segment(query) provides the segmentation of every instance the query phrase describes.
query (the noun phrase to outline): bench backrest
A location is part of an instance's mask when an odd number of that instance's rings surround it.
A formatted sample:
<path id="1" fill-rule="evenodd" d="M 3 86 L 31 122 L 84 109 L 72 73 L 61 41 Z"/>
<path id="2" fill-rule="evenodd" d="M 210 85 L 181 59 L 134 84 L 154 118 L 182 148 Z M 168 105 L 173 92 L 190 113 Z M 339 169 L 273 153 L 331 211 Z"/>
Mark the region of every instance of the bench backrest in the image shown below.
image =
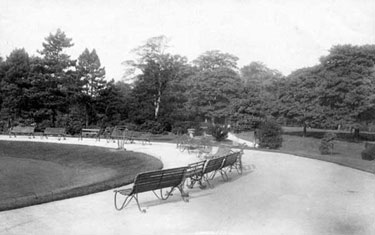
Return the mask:
<path id="1" fill-rule="evenodd" d="M 163 170 L 147 172 L 138 174 L 135 179 L 133 187 L 133 194 L 138 193 L 155 190 L 170 187 L 176 187 L 181 184 L 184 178 L 187 167 L 178 167 L 180 168 L 175 168 Z"/>
<path id="2" fill-rule="evenodd" d="M 81 132 L 81 136 L 99 136 L 101 129 L 97 129 L 95 128 L 93 129 L 82 129 Z"/>
<path id="3" fill-rule="evenodd" d="M 29 126 L 15 126 L 11 128 L 10 132 L 13 133 L 23 133 L 27 134 L 34 133 L 35 127 Z"/>
<path id="4" fill-rule="evenodd" d="M 230 166 L 233 166 L 237 161 L 238 160 L 241 153 L 242 152 L 234 152 L 236 153 L 232 153 L 226 156 L 225 155 L 225 160 L 223 164 L 222 168 Z"/>
<path id="5" fill-rule="evenodd" d="M 186 173 L 186 177 L 190 177 L 194 175 L 198 175 L 198 176 L 203 174 L 203 170 L 206 162 L 206 160 L 205 160 L 194 163 L 190 164 L 189 163 Z"/>
<path id="6" fill-rule="evenodd" d="M 44 130 L 44 134 L 48 135 L 49 134 L 61 135 L 65 135 L 66 133 L 66 129 L 64 128 L 54 128 L 48 127 Z"/>
<path id="7" fill-rule="evenodd" d="M 147 132 L 141 132 L 135 131 L 131 131 L 130 133 L 131 137 L 135 138 L 139 138 L 148 139 L 151 137 L 151 133 Z"/>
<path id="8" fill-rule="evenodd" d="M 219 158 L 215 158 L 208 160 L 204 168 L 203 173 L 206 174 L 211 172 L 214 171 L 221 169 L 221 168 L 223 164 L 224 159 L 225 161 L 225 157 L 217 157 Z"/>
<path id="9" fill-rule="evenodd" d="M 119 138 L 123 137 L 124 130 L 123 129 L 118 127 L 114 127 L 110 135 L 111 138 Z"/>
<path id="10" fill-rule="evenodd" d="M 89 133 L 99 133 L 100 131 L 100 129 L 82 129 L 82 132 Z"/>

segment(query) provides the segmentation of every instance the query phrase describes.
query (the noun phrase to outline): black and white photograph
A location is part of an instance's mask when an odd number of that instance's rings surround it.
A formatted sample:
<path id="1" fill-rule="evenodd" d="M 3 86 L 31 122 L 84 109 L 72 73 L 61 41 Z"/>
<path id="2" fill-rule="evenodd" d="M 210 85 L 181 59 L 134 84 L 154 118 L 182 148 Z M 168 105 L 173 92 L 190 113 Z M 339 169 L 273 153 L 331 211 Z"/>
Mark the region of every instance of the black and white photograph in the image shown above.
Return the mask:
<path id="1" fill-rule="evenodd" d="M 0 235 L 244 235 L 375 235 L 375 0 L 65 0 L 0 0 Z"/>

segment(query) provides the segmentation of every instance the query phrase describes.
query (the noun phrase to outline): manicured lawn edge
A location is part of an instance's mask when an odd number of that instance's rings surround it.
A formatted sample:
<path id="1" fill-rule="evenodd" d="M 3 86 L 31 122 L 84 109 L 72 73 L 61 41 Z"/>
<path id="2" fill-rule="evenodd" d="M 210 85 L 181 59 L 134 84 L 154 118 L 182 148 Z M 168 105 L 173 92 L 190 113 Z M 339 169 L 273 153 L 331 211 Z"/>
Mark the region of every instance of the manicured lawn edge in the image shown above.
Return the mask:
<path id="1" fill-rule="evenodd" d="M 119 176 L 109 179 L 92 183 L 85 185 L 72 185 L 71 187 L 57 188 L 53 190 L 39 193 L 28 194 L 20 197 L 9 198 L 0 200 L 0 212 L 2 211 L 16 209 L 40 204 L 55 201 L 76 197 L 82 196 L 99 192 L 105 191 L 119 187 L 131 184 L 135 178 L 136 174 L 135 175 Z M 156 160 L 156 163 L 154 163 L 152 168 L 147 169 L 147 171 L 155 170 L 159 170 L 163 168 L 163 163 L 158 159 L 154 157 L 143 153 L 135 152 L 133 153 L 138 154 L 144 155 L 150 157 L 154 160 Z M 134 151 L 128 151 L 129 155 Z M 145 171 L 141 169 L 138 173 Z"/>
<path id="2" fill-rule="evenodd" d="M 104 181 L 93 184 L 76 187 L 59 189 L 41 194 L 34 194 L 7 200 L 0 201 L 0 211 L 9 210 L 40 204 L 55 201 L 76 197 L 82 196 L 95 193 L 104 191 L 123 186 L 133 183 L 134 177 L 124 177 Z M 160 165 L 162 166 L 154 170 L 158 170 L 163 168 L 162 164 Z"/>

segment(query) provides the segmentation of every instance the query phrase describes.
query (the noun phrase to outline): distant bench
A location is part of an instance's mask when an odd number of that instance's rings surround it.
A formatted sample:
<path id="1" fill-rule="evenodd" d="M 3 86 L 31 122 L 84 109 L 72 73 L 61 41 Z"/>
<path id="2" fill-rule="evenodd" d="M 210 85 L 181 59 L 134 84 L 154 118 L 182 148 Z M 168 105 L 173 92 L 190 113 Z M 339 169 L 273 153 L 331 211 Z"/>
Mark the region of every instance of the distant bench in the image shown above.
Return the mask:
<path id="1" fill-rule="evenodd" d="M 100 141 L 100 133 L 101 129 L 82 129 L 81 131 L 80 140 L 82 140 L 84 136 L 85 137 L 89 137 L 94 138 L 99 141 Z"/>
<path id="2" fill-rule="evenodd" d="M 10 139 L 13 134 L 15 138 L 18 135 L 25 135 L 29 136 L 30 139 L 31 137 L 35 138 L 34 131 L 35 131 L 35 127 L 29 126 L 13 126 L 9 131 L 9 138 L 10 136 Z"/>
<path id="3" fill-rule="evenodd" d="M 131 143 L 134 143 L 134 141 L 139 141 L 143 144 L 151 144 L 151 133 L 145 132 L 127 131 L 125 131 L 124 138 Z"/>
<path id="4" fill-rule="evenodd" d="M 66 129 L 64 128 L 54 128 L 48 127 L 44 130 L 43 135 L 44 138 L 45 136 L 48 140 L 48 136 L 57 136 L 59 141 L 61 138 L 62 137 L 65 141 L 66 137 Z"/>

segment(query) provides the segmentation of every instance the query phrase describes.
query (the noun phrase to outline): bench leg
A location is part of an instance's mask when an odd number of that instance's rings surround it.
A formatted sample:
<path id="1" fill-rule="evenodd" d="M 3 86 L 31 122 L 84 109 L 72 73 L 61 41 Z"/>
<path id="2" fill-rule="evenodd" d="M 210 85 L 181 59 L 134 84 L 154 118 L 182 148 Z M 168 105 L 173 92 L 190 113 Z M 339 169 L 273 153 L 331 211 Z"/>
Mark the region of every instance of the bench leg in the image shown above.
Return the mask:
<path id="1" fill-rule="evenodd" d="M 163 195 L 163 189 L 160 189 L 160 196 L 155 193 L 155 191 L 153 191 L 156 197 L 162 200 L 166 200 L 171 196 L 173 195 L 173 191 L 174 191 L 176 187 L 172 187 L 170 190 L 171 191 L 166 191 Z M 181 194 L 182 199 L 186 202 L 188 202 L 189 201 L 188 196 L 189 198 L 189 194 L 185 192 L 184 193 L 183 187 L 183 183 L 182 183 L 176 188 L 178 188 Z"/>
<path id="2" fill-rule="evenodd" d="M 193 176 L 188 178 L 190 182 L 191 183 L 187 183 L 187 187 L 191 189 L 192 188 L 193 188 L 196 182 L 198 182 L 200 190 L 201 189 L 205 189 L 207 186 L 202 183 L 203 177 L 204 176 Z M 189 181 L 187 180 L 186 180 L 187 182 Z"/>
<path id="3" fill-rule="evenodd" d="M 228 181 L 229 179 L 229 178 L 226 171 L 224 170 L 226 169 L 222 169 L 221 168 L 220 173 L 224 181 Z"/>
<path id="4" fill-rule="evenodd" d="M 117 202 L 117 196 L 118 192 L 116 190 L 115 192 L 114 201 L 115 209 L 119 211 L 125 208 L 130 202 L 133 198 L 136 200 L 137 205 L 140 212 L 145 213 L 146 211 L 146 210 L 141 208 L 139 202 L 138 198 L 138 194 L 135 194 L 126 196 L 123 202 L 120 207 L 118 207 Z"/>

